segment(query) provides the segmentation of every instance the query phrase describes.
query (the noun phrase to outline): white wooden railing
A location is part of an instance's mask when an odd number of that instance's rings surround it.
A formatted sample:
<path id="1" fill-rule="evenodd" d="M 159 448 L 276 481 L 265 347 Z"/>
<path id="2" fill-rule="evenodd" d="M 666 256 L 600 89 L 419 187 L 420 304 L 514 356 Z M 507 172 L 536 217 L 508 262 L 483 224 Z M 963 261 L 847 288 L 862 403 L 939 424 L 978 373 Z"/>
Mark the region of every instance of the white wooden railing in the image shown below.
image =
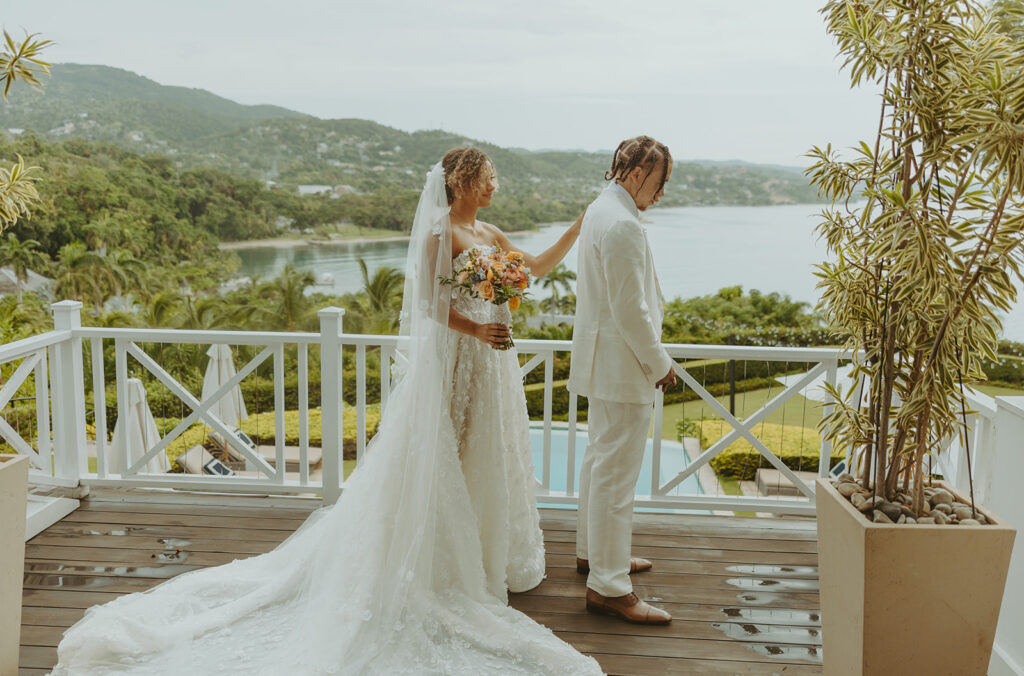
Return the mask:
<path id="1" fill-rule="evenodd" d="M 0 409 L 29 379 L 34 379 L 37 423 L 33 439 L 27 439 L 6 422 L 0 422 L 0 438 L 32 461 L 31 480 L 37 484 L 64 486 L 164 487 L 174 489 L 320 495 L 330 504 L 342 491 L 343 410 L 342 349 L 355 351 L 356 458 L 361 458 L 367 443 L 367 350 L 380 350 L 381 406 L 387 408 L 391 361 L 397 357 L 398 337 L 342 333 L 343 311 L 332 307 L 320 311 L 320 333 L 194 331 L 81 327 L 79 302 L 65 301 L 54 305 L 55 328 L 45 334 L 0 347 L 0 365 L 19 363 L 0 391 Z M 732 431 L 688 461 L 681 471 L 665 480 L 662 442 L 663 396 L 659 393 L 655 406 L 649 486 L 638 488 L 637 506 L 661 509 L 728 510 L 814 514 L 813 484 L 800 478 L 757 436 L 755 427 L 819 376 L 834 384 L 840 352 L 825 348 L 777 348 L 700 345 L 666 345 L 676 362 L 711 359 L 806 364 L 808 369 L 753 414 L 740 421 L 679 362 L 675 366 L 678 376 Z M 107 407 L 104 353 L 113 344 L 116 398 L 125 402 L 130 362 L 166 387 L 188 411 L 176 427 L 147 449 L 122 448 L 121 473 L 113 473 L 107 465 Z M 555 459 L 552 452 L 553 435 L 563 433 L 553 423 L 554 368 L 557 355 L 571 353 L 569 341 L 519 340 L 516 348 L 528 358 L 522 368 L 523 376 L 543 367 L 542 435 L 537 498 L 540 503 L 575 505 L 575 477 L 582 449 L 577 448 L 577 396 L 569 394 L 566 454 Z M 272 463 L 241 442 L 211 410 L 212 402 L 269 360 L 273 367 L 275 444 Z M 735 440 L 744 439 L 800 493 L 795 498 L 724 494 L 717 486 L 703 486 L 703 492 L 678 493 L 684 481 L 698 472 Z M 256 353 L 214 397 L 200 401 L 144 348 L 155 343 L 173 344 L 254 346 Z M 194 424 L 203 424 L 229 442 L 253 471 L 244 476 L 146 473 L 144 465 Z M 294 350 L 297 364 L 300 472 L 289 479 L 285 470 L 285 350 Z M 317 479 L 307 471 L 310 447 L 308 387 L 311 349 L 320 353 L 322 469 Z M 96 470 L 91 472 L 87 460 L 86 392 L 91 388 L 95 418 Z M 819 475 L 828 474 L 830 444 L 820 440 Z M 90 355 L 92 378 L 86 383 L 83 356 Z M 565 462 L 556 472 L 566 480 L 553 481 L 553 462 Z"/>
<path id="2" fill-rule="evenodd" d="M 991 493 L 995 453 L 995 423 L 997 412 L 996 400 L 976 390 L 966 389 L 965 393 L 966 403 L 966 428 L 962 433 L 945 440 L 938 453 L 933 456 L 932 473 L 940 475 L 958 489 L 963 496 L 969 496 L 972 487 L 977 504 L 986 504 Z"/>

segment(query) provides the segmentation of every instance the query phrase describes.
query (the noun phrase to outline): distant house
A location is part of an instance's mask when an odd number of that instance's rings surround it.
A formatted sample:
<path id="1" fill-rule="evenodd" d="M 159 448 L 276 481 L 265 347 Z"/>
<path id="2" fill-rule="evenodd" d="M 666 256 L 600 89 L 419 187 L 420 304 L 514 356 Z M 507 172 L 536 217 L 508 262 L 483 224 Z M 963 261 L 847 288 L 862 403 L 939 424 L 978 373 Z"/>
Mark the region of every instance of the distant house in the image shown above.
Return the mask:
<path id="1" fill-rule="evenodd" d="M 12 136 L 16 136 L 20 135 L 24 132 L 24 128 L 8 128 L 7 130 L 10 135 Z"/>
<path id="2" fill-rule="evenodd" d="M 335 186 L 333 192 L 335 196 L 350 194 L 356 194 L 357 190 L 353 186 L 345 184 Z"/>
<path id="3" fill-rule="evenodd" d="M 332 193 L 334 189 L 334 186 L 326 185 L 307 184 L 303 185 L 298 185 L 299 195 L 311 195 Z"/>
<path id="4" fill-rule="evenodd" d="M 18 281 L 13 268 L 9 266 L 0 267 L 0 296 L 13 294 L 17 294 L 18 288 Z M 22 291 L 29 291 L 36 292 L 41 290 L 53 281 L 30 270 L 28 272 L 28 278 L 22 287 Z"/>

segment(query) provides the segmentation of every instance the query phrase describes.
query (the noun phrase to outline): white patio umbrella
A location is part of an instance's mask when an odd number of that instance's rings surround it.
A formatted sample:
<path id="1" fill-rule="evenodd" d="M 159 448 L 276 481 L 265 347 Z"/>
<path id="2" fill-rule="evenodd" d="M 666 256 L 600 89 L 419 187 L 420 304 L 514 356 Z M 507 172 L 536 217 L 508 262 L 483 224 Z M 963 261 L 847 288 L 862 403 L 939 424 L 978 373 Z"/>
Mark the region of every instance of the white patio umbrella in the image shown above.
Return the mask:
<path id="1" fill-rule="evenodd" d="M 210 359 L 204 377 L 201 398 L 203 403 L 207 402 L 220 387 L 236 375 L 232 352 L 229 346 L 224 344 L 213 344 L 207 352 Z M 211 406 L 210 411 L 215 415 L 229 428 L 238 426 L 239 421 L 248 419 L 247 413 L 240 386 L 236 385 Z"/>
<path id="2" fill-rule="evenodd" d="M 129 446 L 129 467 L 142 457 L 151 448 L 158 443 L 161 437 L 157 429 L 155 421 L 147 403 L 146 391 L 140 379 L 130 377 L 127 382 L 127 401 L 125 406 L 118 405 L 118 414 L 113 435 L 113 439 L 106 452 L 106 466 L 109 473 L 123 474 L 128 468 L 122 465 L 125 445 Z M 170 469 L 170 464 L 165 452 L 159 452 L 139 470 L 145 473 L 167 473 Z"/>

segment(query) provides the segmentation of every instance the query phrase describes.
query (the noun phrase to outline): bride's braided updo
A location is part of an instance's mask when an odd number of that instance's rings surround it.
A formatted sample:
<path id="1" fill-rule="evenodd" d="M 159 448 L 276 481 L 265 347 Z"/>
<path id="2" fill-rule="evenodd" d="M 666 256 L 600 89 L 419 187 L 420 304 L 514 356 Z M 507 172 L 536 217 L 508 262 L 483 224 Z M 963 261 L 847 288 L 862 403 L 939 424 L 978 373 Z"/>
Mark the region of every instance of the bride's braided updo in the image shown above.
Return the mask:
<path id="1" fill-rule="evenodd" d="M 613 156 L 611 169 L 605 173 L 605 180 L 618 180 L 625 179 L 634 168 L 639 167 L 646 171 L 644 183 L 659 162 L 662 166 L 663 170 L 661 178 L 661 184 L 656 192 L 660 192 L 664 185 L 668 175 L 668 168 L 671 157 L 669 150 L 665 145 L 648 136 L 639 136 L 624 141 L 620 143 Z"/>
<path id="2" fill-rule="evenodd" d="M 449 206 L 460 195 L 471 192 L 486 185 L 489 177 L 485 171 L 488 167 L 493 167 L 493 163 L 486 153 L 476 147 L 459 147 L 448 151 L 442 159 L 442 166 L 444 170 L 447 199 Z"/>

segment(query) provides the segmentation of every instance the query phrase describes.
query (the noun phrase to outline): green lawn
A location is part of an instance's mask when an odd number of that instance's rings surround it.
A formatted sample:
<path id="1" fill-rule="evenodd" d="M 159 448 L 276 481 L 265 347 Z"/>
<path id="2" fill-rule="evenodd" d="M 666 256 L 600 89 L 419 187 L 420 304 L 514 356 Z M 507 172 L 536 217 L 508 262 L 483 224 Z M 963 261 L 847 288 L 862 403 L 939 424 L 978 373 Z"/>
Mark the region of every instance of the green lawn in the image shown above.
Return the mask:
<path id="1" fill-rule="evenodd" d="M 765 422 L 788 426 L 815 428 L 821 417 L 821 404 L 810 400 L 796 393 L 781 407 L 768 416 Z M 719 415 L 703 400 L 665 405 L 662 429 L 662 439 L 676 439 L 675 422 L 684 418 L 695 420 L 719 419 Z M 745 392 L 738 392 L 735 396 L 735 415 L 741 421 L 758 411 L 772 398 L 781 393 L 784 387 L 778 386 Z M 729 396 L 716 397 L 727 411 L 729 408 Z"/>

